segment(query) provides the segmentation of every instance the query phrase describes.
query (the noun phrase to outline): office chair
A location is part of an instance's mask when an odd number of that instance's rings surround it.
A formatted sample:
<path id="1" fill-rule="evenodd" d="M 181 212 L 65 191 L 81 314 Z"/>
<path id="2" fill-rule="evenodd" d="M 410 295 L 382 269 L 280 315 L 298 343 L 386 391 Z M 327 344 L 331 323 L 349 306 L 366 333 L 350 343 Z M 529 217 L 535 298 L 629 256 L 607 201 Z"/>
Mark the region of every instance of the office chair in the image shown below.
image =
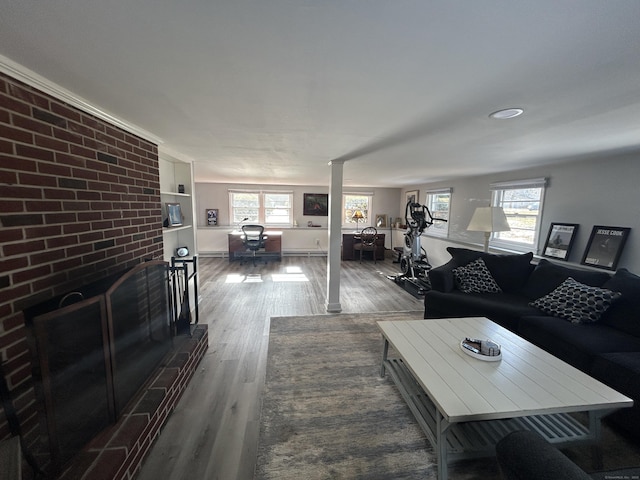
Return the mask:
<path id="1" fill-rule="evenodd" d="M 264 230 L 264 227 L 260 225 L 243 225 L 242 228 L 243 234 L 242 238 L 245 249 L 252 252 L 253 265 L 256 266 L 256 252 L 265 247 L 265 241 L 268 237 L 263 234 Z M 242 262 L 244 264 L 244 257 Z"/>
<path id="2" fill-rule="evenodd" d="M 362 261 L 363 251 L 371 251 L 374 259 L 374 263 L 377 263 L 376 255 L 378 246 L 377 243 L 378 238 L 377 229 L 374 227 L 367 227 L 362 230 L 360 234 L 361 243 L 355 243 L 353 247 L 354 251 L 359 250 L 360 252 L 360 264 Z"/>

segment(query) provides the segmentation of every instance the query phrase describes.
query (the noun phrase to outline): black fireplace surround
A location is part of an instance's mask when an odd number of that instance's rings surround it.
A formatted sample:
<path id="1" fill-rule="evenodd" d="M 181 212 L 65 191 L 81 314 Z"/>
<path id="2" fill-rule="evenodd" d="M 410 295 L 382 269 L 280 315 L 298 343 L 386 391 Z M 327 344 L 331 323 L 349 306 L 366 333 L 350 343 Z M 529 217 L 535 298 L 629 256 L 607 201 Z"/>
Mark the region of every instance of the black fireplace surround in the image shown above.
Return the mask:
<path id="1" fill-rule="evenodd" d="M 25 311 L 32 350 L 34 354 L 33 371 L 37 397 L 41 408 L 41 440 L 35 452 L 41 465 L 54 475 L 95 436 L 111 424 L 115 423 L 126 406 L 145 383 L 172 346 L 168 263 L 160 261 L 148 261 L 131 269 L 42 303 Z"/>

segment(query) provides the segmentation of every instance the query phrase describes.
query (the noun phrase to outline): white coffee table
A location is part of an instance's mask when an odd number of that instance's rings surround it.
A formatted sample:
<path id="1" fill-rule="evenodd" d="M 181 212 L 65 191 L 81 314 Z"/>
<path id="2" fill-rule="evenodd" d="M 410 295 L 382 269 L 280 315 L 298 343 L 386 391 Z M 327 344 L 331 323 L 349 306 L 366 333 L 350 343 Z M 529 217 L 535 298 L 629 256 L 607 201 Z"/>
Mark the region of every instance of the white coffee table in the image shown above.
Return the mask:
<path id="1" fill-rule="evenodd" d="M 439 479 L 446 479 L 448 460 L 495 455 L 495 443 L 511 431 L 525 429 L 537 431 L 550 442 L 560 446 L 600 442 L 600 419 L 615 409 L 633 406 L 633 400 L 621 394 L 486 318 L 475 317 L 431 320 L 377 321 L 384 338 L 384 346 L 381 375 L 388 371 L 436 451 Z M 497 362 L 480 361 L 464 353 L 458 344 L 465 337 L 493 340 L 502 346 L 502 359 Z M 589 412 L 589 425 L 584 425 L 571 416 L 571 412 Z M 398 358 L 388 358 L 389 344 L 397 353 Z"/>

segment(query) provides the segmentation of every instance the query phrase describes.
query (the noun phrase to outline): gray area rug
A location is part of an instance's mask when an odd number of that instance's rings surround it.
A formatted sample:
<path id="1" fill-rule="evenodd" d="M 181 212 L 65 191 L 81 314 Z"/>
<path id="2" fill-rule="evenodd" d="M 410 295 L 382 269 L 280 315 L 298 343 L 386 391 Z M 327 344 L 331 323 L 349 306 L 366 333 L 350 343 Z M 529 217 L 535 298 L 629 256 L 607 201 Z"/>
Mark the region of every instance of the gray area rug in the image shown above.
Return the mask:
<path id="1" fill-rule="evenodd" d="M 382 349 L 382 338 L 375 322 L 379 320 L 422 318 L 422 312 L 398 312 L 394 313 L 319 315 L 315 316 L 273 317 L 271 322 L 265 391 L 262 400 L 261 424 L 255 475 L 255 480 L 376 479 L 436 479 L 435 454 L 393 383 L 388 377 L 380 378 L 379 372 Z M 449 479 L 456 480 L 500 478 L 495 460 L 490 458 L 452 463 L 449 467 Z M 605 467 L 611 467 L 637 463 L 638 447 L 630 446 L 605 427 Z M 589 448 L 583 447 L 569 453 L 584 468 L 590 471 Z M 616 465 L 607 465 L 608 454 L 614 454 Z"/>

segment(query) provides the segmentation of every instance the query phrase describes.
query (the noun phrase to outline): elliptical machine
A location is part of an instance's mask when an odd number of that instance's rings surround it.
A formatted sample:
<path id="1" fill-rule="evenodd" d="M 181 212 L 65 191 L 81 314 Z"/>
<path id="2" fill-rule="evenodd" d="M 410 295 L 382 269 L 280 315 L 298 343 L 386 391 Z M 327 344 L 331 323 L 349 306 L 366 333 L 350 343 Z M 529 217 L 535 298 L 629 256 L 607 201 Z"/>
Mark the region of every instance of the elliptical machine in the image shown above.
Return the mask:
<path id="1" fill-rule="evenodd" d="M 447 221 L 443 219 L 434 218 L 426 205 L 423 205 L 409 201 L 406 205 L 405 210 L 405 217 L 407 229 L 404 240 L 403 252 L 400 260 L 401 274 L 395 276 L 394 281 L 402 286 L 413 295 L 417 297 L 422 296 L 430 288 L 430 284 L 428 276 L 428 271 L 432 268 L 428 261 L 427 253 L 421 245 L 421 235 L 425 229 L 430 227 L 436 221 Z"/>

